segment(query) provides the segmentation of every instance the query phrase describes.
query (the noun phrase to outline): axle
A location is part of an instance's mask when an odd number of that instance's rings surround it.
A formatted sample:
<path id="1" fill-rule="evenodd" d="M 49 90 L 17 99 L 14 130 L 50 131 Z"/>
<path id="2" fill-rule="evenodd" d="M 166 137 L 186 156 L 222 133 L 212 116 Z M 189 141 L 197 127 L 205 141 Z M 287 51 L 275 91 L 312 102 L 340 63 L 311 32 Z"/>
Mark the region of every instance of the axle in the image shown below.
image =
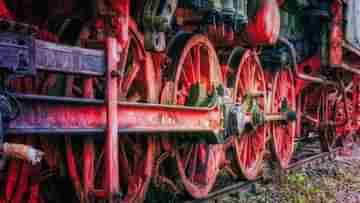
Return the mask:
<path id="1" fill-rule="evenodd" d="M 244 113 L 244 107 L 239 105 L 231 106 L 231 110 L 229 112 L 227 123 L 225 124 L 227 131 L 228 135 L 241 135 L 244 131 L 248 130 L 252 130 L 262 126 L 267 123 L 272 122 L 288 122 L 288 121 L 292 122 L 296 121 L 296 112 L 291 111 L 276 113 L 265 113 L 256 111 L 249 113 Z"/>
<path id="2" fill-rule="evenodd" d="M 273 113 L 265 114 L 264 117 L 265 122 L 269 122 L 282 121 L 295 121 L 296 119 L 296 112 L 290 111 L 291 112 L 281 113 Z"/>

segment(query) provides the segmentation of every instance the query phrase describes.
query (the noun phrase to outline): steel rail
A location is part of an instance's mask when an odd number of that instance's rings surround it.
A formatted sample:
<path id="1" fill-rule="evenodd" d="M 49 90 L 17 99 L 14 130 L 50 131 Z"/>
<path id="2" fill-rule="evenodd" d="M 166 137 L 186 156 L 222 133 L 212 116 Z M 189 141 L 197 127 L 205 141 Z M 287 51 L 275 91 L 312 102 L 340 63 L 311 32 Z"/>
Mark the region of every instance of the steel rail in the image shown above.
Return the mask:
<path id="1" fill-rule="evenodd" d="M 352 46 L 352 45 L 345 41 L 343 41 L 342 44 L 343 48 L 344 48 L 358 56 L 360 56 L 360 50 Z"/>
<path id="2" fill-rule="evenodd" d="M 201 199 L 197 199 L 181 201 L 184 203 L 200 203 L 207 202 L 212 200 L 216 201 L 217 200 L 235 193 L 242 192 L 246 192 L 250 191 L 253 184 L 258 183 L 263 179 L 261 178 L 258 179 L 253 181 L 249 181 L 239 182 L 225 187 L 219 190 L 213 192 L 208 195 L 208 197 Z M 323 152 L 292 163 L 291 163 L 287 169 L 281 170 L 281 174 L 285 174 L 295 170 L 297 170 L 303 167 L 313 166 L 319 162 L 323 161 L 327 159 L 332 159 L 337 155 L 338 155 L 340 151 L 343 148 L 339 147 L 330 152 Z"/>

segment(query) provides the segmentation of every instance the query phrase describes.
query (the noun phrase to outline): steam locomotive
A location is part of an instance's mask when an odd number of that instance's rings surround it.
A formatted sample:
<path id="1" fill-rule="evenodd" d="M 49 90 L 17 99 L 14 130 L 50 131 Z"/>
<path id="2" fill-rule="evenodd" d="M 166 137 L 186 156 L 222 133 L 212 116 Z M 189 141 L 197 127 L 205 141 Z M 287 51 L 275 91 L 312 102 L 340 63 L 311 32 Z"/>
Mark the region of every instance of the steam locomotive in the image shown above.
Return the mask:
<path id="1" fill-rule="evenodd" d="M 254 180 L 262 175 L 264 162 L 270 157 L 276 160 L 280 170 L 288 167 L 295 149 L 296 140 L 317 135 L 320 140 L 322 151 L 330 151 L 343 144 L 353 142 L 359 129 L 359 95 L 360 19 L 357 14 L 360 8 L 360 2 L 355 0 L 148 0 L 35 0 L 0 0 L 0 203 L 16 202 L 143 202 L 149 189 L 160 188 L 176 194 L 187 194 L 194 198 L 204 198 L 211 192 L 220 173 L 225 172 L 234 177 Z"/>

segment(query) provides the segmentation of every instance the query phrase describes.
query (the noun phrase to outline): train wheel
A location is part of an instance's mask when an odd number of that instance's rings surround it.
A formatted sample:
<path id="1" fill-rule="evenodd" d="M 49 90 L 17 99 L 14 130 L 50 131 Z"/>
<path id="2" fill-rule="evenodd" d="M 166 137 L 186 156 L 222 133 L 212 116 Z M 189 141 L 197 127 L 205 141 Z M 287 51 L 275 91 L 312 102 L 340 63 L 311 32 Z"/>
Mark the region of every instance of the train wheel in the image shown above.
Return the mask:
<path id="1" fill-rule="evenodd" d="M 330 125 L 326 125 L 326 123 L 332 122 L 336 122 L 335 118 L 336 120 L 337 115 L 340 116 L 340 114 L 336 112 L 337 108 L 340 103 L 341 98 L 335 89 L 330 89 L 326 88 L 321 92 L 320 101 L 320 106 L 319 110 L 320 120 L 324 124 L 320 124 L 319 134 L 320 138 L 321 150 L 325 152 L 329 152 L 331 151 L 336 147 L 337 143 L 337 139 L 336 130 L 335 126 Z"/>
<path id="2" fill-rule="evenodd" d="M 125 203 L 137 202 L 141 202 L 144 200 L 153 172 L 155 147 L 154 138 L 143 135 L 120 135 L 119 142 L 119 161 L 120 173 L 122 188 L 126 197 L 121 201 Z M 158 95 L 156 91 L 155 76 L 153 64 L 150 53 L 145 53 L 143 37 L 137 29 L 135 22 L 131 20 L 129 23 L 129 44 L 127 53 L 122 56 L 121 60 L 125 64 L 123 72 L 124 78 L 119 80 L 119 100 L 129 102 L 152 103 L 156 103 Z"/>
<path id="3" fill-rule="evenodd" d="M 21 143 L 30 145 L 44 152 L 44 161 L 34 166 L 25 161 L 8 159 L 7 169 L 7 173 L 0 178 L 0 182 L 4 185 L 4 190 L 2 189 L 1 199 L 0 202 L 21 202 L 25 201 L 32 202 L 57 202 L 70 201 L 76 199 L 75 193 L 70 181 L 65 181 L 66 178 L 60 177 L 62 163 L 61 162 L 62 158 L 59 144 L 60 140 L 53 137 L 50 139 L 46 137 L 40 137 L 37 135 L 32 135 L 25 138 L 20 136 L 12 136 L 8 138 L 10 142 Z M 11 86 L 18 92 L 33 94 L 47 95 L 51 95 L 50 88 L 51 90 L 56 82 L 56 78 L 51 75 L 39 73 L 38 78 L 21 78 L 11 81 Z M 65 193 L 69 194 L 65 196 L 60 195 Z"/>
<path id="4" fill-rule="evenodd" d="M 234 102 L 241 104 L 244 111 L 249 114 L 259 113 L 264 112 L 266 103 L 266 83 L 264 77 L 264 73 L 256 52 L 251 50 L 244 50 L 240 48 L 236 48 L 231 55 L 228 62 L 230 67 L 237 74 L 229 78 L 228 82 L 229 87 L 233 88 L 233 98 Z M 263 157 L 265 150 L 267 127 L 267 125 L 255 125 L 250 129 L 248 129 L 240 135 L 235 135 L 234 144 L 236 155 L 236 159 L 243 175 L 247 179 L 252 180 L 256 179 L 262 168 Z"/>
<path id="5" fill-rule="evenodd" d="M 337 123 L 341 123 L 345 124 L 343 126 L 339 126 L 335 128 L 336 132 L 336 136 L 343 147 L 350 149 L 351 147 L 354 143 L 354 136 L 356 133 L 358 126 L 357 122 L 357 118 L 354 118 L 355 122 L 351 119 L 353 115 L 354 111 L 354 108 L 350 95 L 347 94 L 345 99 L 346 99 L 345 103 L 342 101 L 336 103 L 336 108 L 335 106 L 336 111 L 334 116 Z"/>
<path id="6" fill-rule="evenodd" d="M 140 135 L 133 136 L 127 135 L 120 138 L 120 150 L 119 154 L 120 166 L 120 172 L 122 183 L 126 186 L 122 188 L 124 189 L 126 195 L 122 202 L 126 203 L 135 202 L 142 202 L 144 199 L 152 176 L 152 172 L 154 161 L 155 146 L 154 139 L 150 137 L 146 138 Z"/>
<path id="7" fill-rule="evenodd" d="M 354 134 L 356 130 L 353 125 L 351 121 L 351 117 L 354 111 L 351 95 L 349 94 L 341 94 L 336 90 L 328 90 L 328 92 L 324 92 L 321 97 L 321 111 L 322 119 L 324 119 L 324 123 L 328 122 L 337 123 L 337 126 L 325 126 L 320 129 L 320 133 L 321 145 L 322 151 L 330 151 L 339 145 L 342 139 L 348 138 Z"/>
<path id="8" fill-rule="evenodd" d="M 118 81 L 118 100 L 122 101 L 138 103 L 156 103 L 158 98 L 155 86 L 153 61 L 150 54 L 145 52 L 143 41 L 143 37 L 137 29 L 135 21 L 129 20 L 129 41 L 125 49 L 120 57 L 119 70 L 121 76 Z M 123 195 L 122 203 L 143 202 L 152 176 L 152 170 L 154 162 L 154 138 L 143 135 L 123 134 L 119 136 L 119 170 L 121 188 Z M 84 142 L 82 176 L 79 175 L 79 168 L 76 160 L 78 155 L 74 154 L 79 151 L 74 144 L 69 143 L 69 139 L 67 139 L 68 166 L 74 185 L 77 189 L 79 199 L 85 201 L 90 201 L 94 194 L 96 199 L 102 199 L 106 198 L 103 193 L 96 192 L 94 188 L 103 188 L 105 183 L 104 177 L 101 166 L 105 160 L 103 155 L 104 151 L 102 144 L 98 144 L 96 148 L 100 152 L 96 153 L 93 138 L 86 138 Z M 78 78 L 72 78 L 70 76 L 67 83 L 70 92 L 81 89 L 84 94 L 91 92 L 91 94 L 103 96 L 105 89 L 104 81 L 98 78 L 94 79 L 85 79 L 84 88 L 75 84 L 83 84 Z M 83 176 L 83 183 L 81 186 L 79 178 Z"/>
<path id="9" fill-rule="evenodd" d="M 285 68 L 277 72 L 274 79 L 273 84 L 272 92 L 271 109 L 272 113 L 278 113 L 292 111 L 296 111 L 296 105 L 295 88 L 294 84 L 293 75 L 290 69 Z M 271 126 L 273 142 L 273 146 L 275 153 L 276 157 L 280 164 L 280 167 L 284 169 L 287 168 L 292 156 L 294 150 L 294 146 L 296 130 L 296 122 L 282 122 L 274 122 Z"/>
<path id="10" fill-rule="evenodd" d="M 177 38 L 173 44 L 169 49 L 168 56 L 173 60 L 171 66 L 172 70 L 168 71 L 165 76 L 168 80 L 164 82 L 165 86 L 161 99 L 163 103 L 191 106 L 210 106 L 209 100 L 214 93 L 216 87 L 221 83 L 220 66 L 214 49 L 209 40 L 204 35 L 199 35 L 183 34 Z M 220 145 L 196 144 L 187 144 L 178 144 L 175 148 L 175 152 L 177 165 L 180 176 L 187 192 L 195 198 L 201 198 L 206 197 L 214 185 L 219 169 L 219 160 L 222 150 Z M 195 90 L 199 91 L 198 97 L 190 93 Z"/>
<path id="11" fill-rule="evenodd" d="M 336 101 L 336 103 L 332 104 L 336 106 L 334 107 L 333 108 L 333 112 L 336 108 L 336 112 L 334 112 L 333 113 L 333 119 L 338 123 L 344 122 L 347 118 L 346 113 L 348 114 L 348 119 L 352 116 L 353 110 L 352 101 L 351 103 L 351 98 L 347 97 L 346 100 L 346 107 L 343 101 Z M 336 128 L 336 132 L 337 136 L 342 137 L 354 134 L 355 132 L 355 128 L 353 128 L 353 125 L 351 121 L 349 121 L 347 122 L 343 126 L 337 127 Z M 345 110 L 347 107 L 346 111 Z"/>

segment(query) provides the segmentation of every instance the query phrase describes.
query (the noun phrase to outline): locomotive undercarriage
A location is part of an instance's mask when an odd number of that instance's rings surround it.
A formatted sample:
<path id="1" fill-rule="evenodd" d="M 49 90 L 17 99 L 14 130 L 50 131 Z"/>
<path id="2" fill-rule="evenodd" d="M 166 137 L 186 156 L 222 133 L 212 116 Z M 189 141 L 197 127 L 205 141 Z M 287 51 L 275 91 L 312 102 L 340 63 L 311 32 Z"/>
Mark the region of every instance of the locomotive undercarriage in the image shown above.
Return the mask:
<path id="1" fill-rule="evenodd" d="M 265 154 L 272 151 L 281 168 L 287 168 L 294 150 L 295 137 L 307 136 L 313 132 L 319 135 L 323 151 L 330 151 L 343 140 L 358 132 L 359 71 L 356 67 L 358 49 L 342 41 L 343 1 L 307 1 L 291 7 L 288 2 L 271 0 L 260 1 L 139 1 L 114 0 L 112 1 L 91 1 L 84 11 L 73 13 L 79 5 L 69 9 L 71 1 L 62 1 L 64 8 L 53 20 L 47 16 L 58 12 L 44 14 L 42 18 L 28 19 L 22 15 L 21 1 L 10 5 L 3 2 L 1 6 L 8 12 L 2 11 L 0 25 L 0 44 L 2 91 L 0 139 L 4 136 L 5 142 L 26 148 L 25 153 L 32 150 L 45 160 L 32 167 L 28 162 L 7 158 L 2 168 L 0 202 L 57 202 L 66 201 L 83 202 L 102 201 L 142 202 L 151 181 L 158 187 L 164 186 L 175 193 L 187 192 L 194 198 L 204 198 L 211 190 L 220 171 L 224 170 L 232 175 L 254 180 L 261 174 Z M 280 16 L 295 15 L 290 9 L 301 10 L 315 30 L 296 33 L 292 30 L 278 30 L 275 28 L 293 28 L 299 25 L 280 24 Z M 270 26 L 263 22 L 267 18 L 274 20 Z M 73 195 L 60 197 L 66 191 Z M 273 149 L 269 149 L 267 143 L 271 143 Z M 63 14 L 71 17 L 62 19 Z"/>

